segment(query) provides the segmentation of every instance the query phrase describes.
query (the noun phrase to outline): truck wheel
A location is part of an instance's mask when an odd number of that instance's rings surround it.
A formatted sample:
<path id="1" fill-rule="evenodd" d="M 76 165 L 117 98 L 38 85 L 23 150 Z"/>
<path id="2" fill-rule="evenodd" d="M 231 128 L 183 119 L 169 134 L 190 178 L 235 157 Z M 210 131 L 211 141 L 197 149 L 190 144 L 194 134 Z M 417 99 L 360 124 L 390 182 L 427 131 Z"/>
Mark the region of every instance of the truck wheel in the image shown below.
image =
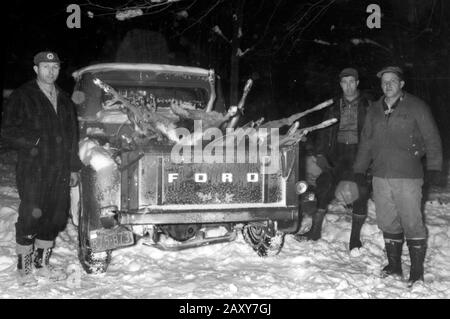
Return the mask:
<path id="1" fill-rule="evenodd" d="M 91 250 L 89 243 L 89 219 L 83 208 L 83 201 L 81 201 L 81 208 L 79 211 L 79 219 L 78 232 L 79 240 L 78 257 L 81 264 L 84 270 L 89 274 L 105 273 L 111 261 L 111 251 L 99 252 L 96 253 Z M 80 193 L 82 194 L 81 189 Z"/>
<path id="2" fill-rule="evenodd" d="M 281 232 L 275 230 L 273 226 L 273 222 L 269 222 L 268 224 L 260 223 L 251 223 L 244 226 L 242 230 L 243 236 L 246 242 L 256 251 L 258 255 L 262 257 L 271 256 L 277 255 L 281 250 L 283 246 L 284 242 L 285 233 Z"/>
<path id="3" fill-rule="evenodd" d="M 80 247 L 78 252 L 78 256 L 81 264 L 86 273 L 91 274 L 97 274 L 106 272 L 107 269 L 111 261 L 111 251 L 108 251 L 95 253 L 89 248 L 84 248 L 84 249 Z"/>

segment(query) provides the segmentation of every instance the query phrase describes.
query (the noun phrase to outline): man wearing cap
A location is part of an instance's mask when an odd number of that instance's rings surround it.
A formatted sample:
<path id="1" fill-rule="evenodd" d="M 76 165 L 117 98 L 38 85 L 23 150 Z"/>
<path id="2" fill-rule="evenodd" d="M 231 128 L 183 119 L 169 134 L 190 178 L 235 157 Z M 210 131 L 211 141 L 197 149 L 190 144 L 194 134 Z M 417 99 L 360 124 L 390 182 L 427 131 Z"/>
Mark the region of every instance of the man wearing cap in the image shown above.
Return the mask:
<path id="1" fill-rule="evenodd" d="M 381 85 L 384 95 L 369 109 L 365 122 L 361 138 L 361 142 L 354 168 L 355 174 L 364 174 L 371 163 L 373 177 L 372 181 L 378 226 L 383 232 L 388 263 L 382 270 L 381 277 L 392 276 L 402 277 L 401 257 L 404 239 L 406 239 L 411 261 L 409 285 L 419 280 L 423 280 L 424 270 L 424 261 L 426 250 L 426 231 L 421 211 L 422 189 L 424 178 L 422 163 L 422 157 L 426 156 L 427 177 L 425 181 L 435 184 L 440 184 L 440 172 L 442 168 L 442 148 L 439 133 L 429 107 L 424 101 L 402 90 L 405 84 L 402 70 L 398 67 L 389 66 L 381 70 L 377 75 L 381 80 Z"/>
<path id="2" fill-rule="evenodd" d="M 16 225 L 16 250 L 18 257 L 17 266 L 21 283 L 28 285 L 37 283 L 34 275 L 47 277 L 54 280 L 65 279 L 65 274 L 53 266 L 49 262 L 56 237 L 66 226 L 69 206 L 69 186 L 75 186 L 78 181 L 78 172 L 82 165 L 78 157 L 77 119 L 73 102 L 55 83 L 60 71 L 60 60 L 55 52 L 41 52 L 35 55 L 33 68 L 37 78 L 26 83 L 14 91 L 9 98 L 4 108 L 1 135 L 5 142 L 18 151 L 18 161 L 16 169 L 16 180 L 20 198 L 19 215 Z M 33 275 L 33 265 L 36 270 Z"/>
<path id="3" fill-rule="evenodd" d="M 303 234 L 296 234 L 295 239 L 299 241 L 320 239 L 323 220 L 327 211 L 327 207 L 335 195 L 336 187 L 340 181 L 348 181 L 355 182 L 352 167 L 355 159 L 366 112 L 370 104 L 368 97 L 358 90 L 359 78 L 357 70 L 353 68 L 345 68 L 340 72 L 339 77 L 342 94 L 327 111 L 324 119 L 337 118 L 338 122 L 330 127 L 320 131 L 316 143 L 316 161 L 322 172 L 316 181 L 315 193 L 317 200 L 317 210 L 312 216 L 312 225 L 310 230 Z M 363 176 L 356 181 L 356 185 L 359 191 L 359 198 L 353 203 L 352 226 L 349 244 L 349 250 L 361 247 L 360 234 L 362 226 L 367 215 L 367 203 L 369 195 L 369 187 L 366 178 Z"/>

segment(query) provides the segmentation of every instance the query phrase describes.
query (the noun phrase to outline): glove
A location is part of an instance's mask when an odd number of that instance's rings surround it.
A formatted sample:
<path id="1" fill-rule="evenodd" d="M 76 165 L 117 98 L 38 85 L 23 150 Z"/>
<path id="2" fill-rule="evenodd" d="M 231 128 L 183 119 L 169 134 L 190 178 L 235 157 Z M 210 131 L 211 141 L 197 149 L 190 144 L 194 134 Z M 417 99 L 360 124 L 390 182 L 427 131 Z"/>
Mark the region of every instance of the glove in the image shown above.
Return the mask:
<path id="1" fill-rule="evenodd" d="M 325 156 L 321 155 L 317 155 L 316 158 L 316 162 L 318 166 L 319 166 L 322 171 L 326 171 L 330 169 L 331 169 L 331 167 L 327 160 Z"/>
<path id="2" fill-rule="evenodd" d="M 347 205 L 351 204 L 356 201 L 359 197 L 358 185 L 353 181 L 349 181 L 343 180 L 345 181 L 340 181 L 337 186 L 335 192 L 335 196 L 338 201 L 343 202 Z"/>
<path id="3" fill-rule="evenodd" d="M 424 184 L 438 186 L 443 186 L 442 172 L 437 170 L 427 170 L 424 177 Z"/>

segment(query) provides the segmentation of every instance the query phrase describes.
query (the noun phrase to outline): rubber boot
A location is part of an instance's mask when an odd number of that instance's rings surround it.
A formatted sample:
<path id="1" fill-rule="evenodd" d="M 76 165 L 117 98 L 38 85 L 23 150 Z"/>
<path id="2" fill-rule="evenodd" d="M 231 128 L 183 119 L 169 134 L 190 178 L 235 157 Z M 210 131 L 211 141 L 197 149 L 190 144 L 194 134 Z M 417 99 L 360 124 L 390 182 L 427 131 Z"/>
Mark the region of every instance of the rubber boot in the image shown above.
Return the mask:
<path id="1" fill-rule="evenodd" d="M 322 225 L 324 217 L 326 213 L 326 209 L 318 209 L 312 216 L 312 225 L 309 231 L 306 232 L 302 234 L 295 234 L 294 239 L 300 242 L 305 241 L 311 240 L 316 241 L 321 238 Z"/>
<path id="2" fill-rule="evenodd" d="M 418 239 L 414 240 L 410 239 L 407 239 L 407 243 L 409 250 L 411 265 L 410 272 L 410 276 L 408 282 L 408 286 L 410 287 L 417 281 L 424 281 L 424 263 L 426 251 L 426 239 Z"/>
<path id="3" fill-rule="evenodd" d="M 35 248 L 33 261 L 36 269 L 36 275 L 40 277 L 44 277 L 53 281 L 58 281 L 67 279 L 67 274 L 61 269 L 54 266 L 50 264 L 50 259 L 52 254 L 52 250 L 54 243 L 53 241 L 47 241 L 36 239 L 35 244 Z"/>
<path id="4" fill-rule="evenodd" d="M 349 245 L 349 249 L 350 251 L 355 248 L 359 248 L 362 247 L 362 242 L 361 244 L 360 237 L 361 229 L 363 225 L 366 218 L 366 215 L 364 215 L 352 214 L 352 225 L 350 238 Z"/>
<path id="5" fill-rule="evenodd" d="M 31 245 L 25 245 L 27 246 L 17 244 L 16 248 L 16 252 L 18 257 L 17 269 L 19 276 L 19 284 L 25 286 L 33 286 L 37 284 L 37 281 L 33 274 L 32 264 L 33 246 Z"/>
<path id="6" fill-rule="evenodd" d="M 384 237 L 385 241 L 385 247 L 388 261 L 388 265 L 383 268 L 380 276 L 384 278 L 390 276 L 398 277 L 402 277 L 403 274 L 401 264 L 401 258 L 404 239 L 403 241 L 403 234 L 393 234 L 393 236 L 386 236 L 386 233 Z M 395 236 L 397 238 L 391 238 Z"/>

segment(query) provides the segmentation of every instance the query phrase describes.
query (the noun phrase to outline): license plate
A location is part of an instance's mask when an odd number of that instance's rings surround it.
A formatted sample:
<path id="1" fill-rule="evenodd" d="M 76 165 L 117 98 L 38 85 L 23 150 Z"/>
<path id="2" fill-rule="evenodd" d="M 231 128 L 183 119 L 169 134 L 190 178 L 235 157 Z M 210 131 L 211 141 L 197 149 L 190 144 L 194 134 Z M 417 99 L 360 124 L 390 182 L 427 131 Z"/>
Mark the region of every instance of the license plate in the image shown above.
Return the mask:
<path id="1" fill-rule="evenodd" d="M 103 229 L 92 231 L 90 233 L 90 246 L 93 252 L 99 252 L 113 249 L 117 248 L 131 245 L 134 243 L 133 234 L 132 232 L 122 228 L 123 229 Z"/>

